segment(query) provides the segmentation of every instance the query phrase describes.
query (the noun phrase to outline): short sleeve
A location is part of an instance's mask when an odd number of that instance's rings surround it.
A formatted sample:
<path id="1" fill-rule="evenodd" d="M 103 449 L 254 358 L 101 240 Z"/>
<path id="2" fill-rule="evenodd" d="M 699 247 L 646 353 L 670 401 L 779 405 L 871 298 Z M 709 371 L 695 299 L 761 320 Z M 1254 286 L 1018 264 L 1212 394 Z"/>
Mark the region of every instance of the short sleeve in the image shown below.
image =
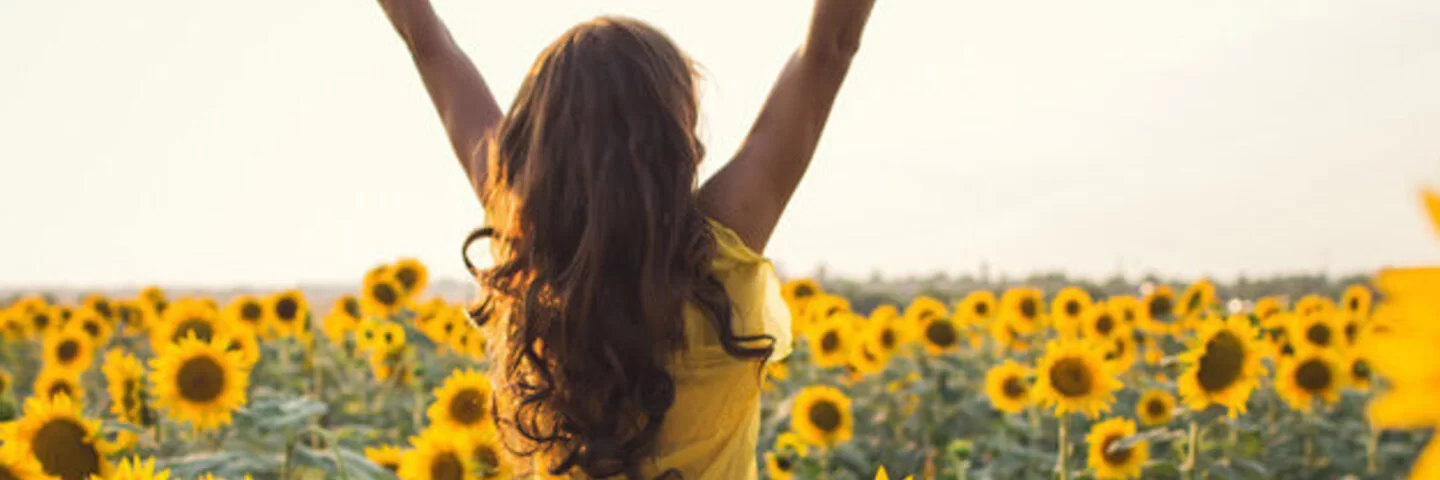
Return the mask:
<path id="1" fill-rule="evenodd" d="M 724 285 L 731 299 L 737 319 L 736 326 L 737 334 L 746 335 L 765 334 L 775 339 L 774 350 L 769 360 L 776 361 L 783 359 L 791 353 L 793 346 L 792 321 L 790 311 L 781 294 L 781 283 L 771 262 L 745 245 L 733 230 L 713 220 L 708 220 L 717 244 L 717 253 L 712 266 L 715 275 Z"/>

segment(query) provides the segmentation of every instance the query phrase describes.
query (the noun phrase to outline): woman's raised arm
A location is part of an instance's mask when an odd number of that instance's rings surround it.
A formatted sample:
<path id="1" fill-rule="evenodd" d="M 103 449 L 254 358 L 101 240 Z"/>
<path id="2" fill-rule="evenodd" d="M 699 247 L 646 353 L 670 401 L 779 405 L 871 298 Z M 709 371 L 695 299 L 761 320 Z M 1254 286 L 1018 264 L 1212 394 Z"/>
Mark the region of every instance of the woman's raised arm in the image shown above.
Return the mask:
<path id="1" fill-rule="evenodd" d="M 456 44 L 445 26 L 435 13 L 429 0 L 379 0 L 380 4 L 394 27 L 407 45 L 427 91 L 443 122 L 453 148 L 477 195 L 483 198 L 482 188 L 485 183 L 486 167 L 482 147 L 490 131 L 504 118 L 499 106 L 479 72 Z"/>
<path id="2" fill-rule="evenodd" d="M 763 251 L 785 207 L 809 165 L 834 100 L 860 43 L 861 35 L 875 0 L 816 0 L 805 43 L 790 59 L 772 88 L 752 128 L 737 154 L 701 188 L 700 203 L 707 214 L 736 231 L 744 242 L 758 253 Z"/>

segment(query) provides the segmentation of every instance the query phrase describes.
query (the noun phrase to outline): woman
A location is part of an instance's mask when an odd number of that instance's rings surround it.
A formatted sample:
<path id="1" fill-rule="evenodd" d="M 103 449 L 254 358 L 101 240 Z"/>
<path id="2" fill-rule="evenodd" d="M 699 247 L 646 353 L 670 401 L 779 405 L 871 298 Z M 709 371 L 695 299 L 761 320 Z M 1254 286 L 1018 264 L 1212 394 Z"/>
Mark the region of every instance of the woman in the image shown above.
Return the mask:
<path id="1" fill-rule="evenodd" d="M 493 409 L 505 446 L 538 476 L 715 479 L 756 478 L 760 366 L 790 352 L 789 320 L 771 265 L 761 255 L 787 203 L 808 166 L 835 97 L 857 49 L 874 0 L 816 0 L 806 40 L 787 63 L 738 153 L 704 185 L 696 189 L 698 165 L 705 153 L 695 134 L 698 112 L 693 65 L 663 33 L 635 19 L 605 17 L 574 26 L 540 54 L 507 113 L 502 112 L 479 73 L 454 42 L 427 0 L 381 0 L 382 7 L 406 44 L 495 233 L 495 267 L 477 274 L 499 333 L 491 340 L 496 390 Z"/>

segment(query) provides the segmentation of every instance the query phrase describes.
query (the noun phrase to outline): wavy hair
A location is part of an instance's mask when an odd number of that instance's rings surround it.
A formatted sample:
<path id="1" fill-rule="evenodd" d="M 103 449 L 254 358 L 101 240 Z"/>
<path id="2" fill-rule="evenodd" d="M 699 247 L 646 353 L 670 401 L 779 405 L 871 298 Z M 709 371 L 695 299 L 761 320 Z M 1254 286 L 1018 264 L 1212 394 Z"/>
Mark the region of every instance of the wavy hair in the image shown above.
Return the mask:
<path id="1" fill-rule="evenodd" d="M 471 314 L 481 324 L 493 317 L 500 329 L 492 351 L 498 386 L 492 408 L 508 449 L 523 457 L 538 456 L 552 475 L 578 471 L 596 479 L 618 475 L 640 479 L 640 464 L 653 450 L 662 422 L 675 400 L 675 385 L 666 365 L 684 346 L 683 310 L 688 303 L 704 314 L 730 356 L 763 362 L 773 349 L 773 337 L 735 335 L 731 303 L 721 283 L 710 272 L 717 245 L 695 196 L 698 164 L 705 153 L 695 134 L 698 118 L 693 65 L 663 33 L 635 19 L 603 17 L 575 26 L 544 50 L 526 77 L 509 112 L 488 146 L 485 196 L 496 238 L 495 267 L 475 272 L 486 303 Z"/>

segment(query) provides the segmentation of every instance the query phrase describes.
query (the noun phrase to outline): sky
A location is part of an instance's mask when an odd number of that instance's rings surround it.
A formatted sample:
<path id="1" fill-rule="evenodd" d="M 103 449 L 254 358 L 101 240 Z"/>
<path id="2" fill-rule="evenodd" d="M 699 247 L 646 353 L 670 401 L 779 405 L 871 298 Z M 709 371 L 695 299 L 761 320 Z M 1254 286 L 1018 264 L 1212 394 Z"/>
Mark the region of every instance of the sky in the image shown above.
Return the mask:
<path id="1" fill-rule="evenodd" d="M 1317 273 L 1339 275 L 1438 260 L 1440 244 L 1421 214 L 1416 191 L 1440 178 L 1440 2 L 1297 0 L 1010 2 L 880 0 L 811 167 L 765 252 L 786 272 L 807 273 L 824 264 L 830 273 L 856 276 L 975 272 L 983 264 L 1012 275 L 1055 270 L 1094 277 L 1151 273 L 1182 277 Z M 483 219 L 403 46 L 373 0 L 256 0 L 237 2 L 0 1 L 0 286 L 282 286 L 322 282 L 355 282 L 373 264 L 404 256 L 420 258 L 440 277 L 462 278 L 459 243 Z M 720 2 L 532 0 L 522 2 L 436 0 L 437 8 L 505 106 L 537 52 L 568 26 L 599 14 L 631 15 L 659 26 L 703 66 L 702 135 L 712 155 L 701 174 L 711 174 L 740 143 L 779 68 L 803 37 L 811 2 L 758 0 Z"/>

